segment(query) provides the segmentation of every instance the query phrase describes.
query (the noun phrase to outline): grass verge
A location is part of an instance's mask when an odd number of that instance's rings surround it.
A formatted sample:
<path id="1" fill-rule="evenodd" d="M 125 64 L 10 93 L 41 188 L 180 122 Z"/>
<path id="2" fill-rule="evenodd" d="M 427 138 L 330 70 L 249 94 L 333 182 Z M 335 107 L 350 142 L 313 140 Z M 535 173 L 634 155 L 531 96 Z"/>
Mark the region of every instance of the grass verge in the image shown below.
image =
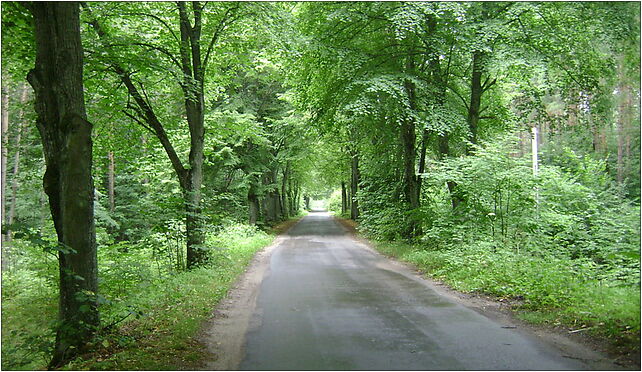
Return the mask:
<path id="1" fill-rule="evenodd" d="M 74 361 L 65 367 L 70 370 L 178 370 L 193 369 L 205 355 L 205 351 L 195 339 L 203 322 L 208 319 L 217 303 L 225 296 L 236 279 L 244 270 L 256 252 L 271 243 L 275 236 L 266 234 L 257 234 L 229 242 L 223 258 L 224 263 L 179 273 L 150 287 L 140 294 L 138 302 L 133 305 L 145 315 L 125 323 L 115 332 L 104 336 L 96 352 Z"/>

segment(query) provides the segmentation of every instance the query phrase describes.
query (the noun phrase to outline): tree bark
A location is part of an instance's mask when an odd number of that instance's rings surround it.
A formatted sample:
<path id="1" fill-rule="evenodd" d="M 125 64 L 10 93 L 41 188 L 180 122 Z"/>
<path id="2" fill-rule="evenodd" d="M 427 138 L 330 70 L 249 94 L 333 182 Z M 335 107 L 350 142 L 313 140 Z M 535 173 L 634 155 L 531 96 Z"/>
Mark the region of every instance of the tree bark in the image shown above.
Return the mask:
<path id="1" fill-rule="evenodd" d="M 467 119 L 471 134 L 470 141 L 473 144 L 477 144 L 478 140 L 478 126 L 480 115 L 481 98 L 483 93 L 482 81 L 481 80 L 483 69 L 483 60 L 484 54 L 480 51 L 473 52 L 472 63 L 471 93 Z M 468 145 L 465 152 L 470 155 L 472 148 Z"/>
<path id="2" fill-rule="evenodd" d="M 290 161 L 286 161 L 286 166 L 283 172 L 283 175 L 281 191 L 281 199 L 282 201 L 281 208 L 283 219 L 289 219 L 289 213 L 290 209 L 289 204 L 287 198 L 287 182 L 289 178 L 290 168 Z"/>
<path id="3" fill-rule="evenodd" d="M 59 367 L 83 350 L 99 325 L 98 307 L 96 302 L 97 282 L 97 265 L 93 203 L 92 154 L 91 125 L 86 119 L 83 89 L 83 52 L 80 36 L 79 7 L 77 2 L 36 2 L 28 5 L 33 16 L 35 27 L 36 60 L 34 69 L 28 73 L 28 80 L 34 90 L 35 96 L 36 123 L 42 139 L 46 168 L 43 184 L 49 199 L 50 208 L 59 243 L 58 248 L 60 283 L 59 322 L 57 329 L 53 356 L 49 368 Z"/>
<path id="4" fill-rule="evenodd" d="M 185 101 L 185 107 L 190 136 L 189 168 L 187 172 L 188 181 L 185 190 L 186 201 L 187 267 L 191 269 L 203 263 L 206 257 L 203 245 L 205 239 L 204 224 L 201 208 L 201 188 L 203 176 L 203 165 L 204 135 L 205 131 L 204 120 L 204 74 L 201 55 L 201 25 L 202 7 L 199 2 L 192 3 L 193 26 L 190 21 L 184 2 L 177 2 L 180 22 L 181 46 L 180 50 L 184 79 L 182 86 Z"/>
<path id="5" fill-rule="evenodd" d="M 309 211 L 311 210 L 310 205 L 310 200 L 309 196 L 305 195 L 304 194 L 303 200 L 304 198 L 305 209 Z"/>
<path id="6" fill-rule="evenodd" d="M 259 199 L 256 193 L 256 188 L 255 184 L 251 180 L 250 186 L 248 190 L 249 216 L 249 225 L 256 225 L 257 221 L 259 218 L 260 208 Z"/>
<path id="7" fill-rule="evenodd" d="M 341 184 L 341 214 L 344 215 L 346 214 L 347 210 L 347 202 L 346 185 L 345 181 L 342 181 Z"/>
<path id="8" fill-rule="evenodd" d="M 418 178 L 416 172 L 416 143 L 415 122 L 410 116 L 402 120 L 400 132 L 402 150 L 403 156 L 403 191 L 408 210 L 412 212 L 416 210 L 420 205 L 419 194 L 420 194 Z M 407 238 L 412 238 L 421 235 L 420 221 L 410 214 L 408 222 L 408 230 L 404 233 Z M 405 80 L 404 83 L 405 90 L 409 101 L 411 110 L 415 110 L 415 88 L 413 83 L 409 80 Z M 410 73 L 414 68 L 413 64 L 409 63 L 407 68 Z"/>
<path id="9" fill-rule="evenodd" d="M 438 143 L 439 141 L 439 147 L 440 159 L 444 160 L 448 157 L 450 152 L 449 143 L 449 136 L 446 134 L 439 136 Z M 456 193 L 456 188 L 457 184 L 453 181 L 447 181 L 447 185 L 449 192 L 451 196 L 451 203 L 454 211 L 456 210 L 462 200 L 459 197 Z"/>

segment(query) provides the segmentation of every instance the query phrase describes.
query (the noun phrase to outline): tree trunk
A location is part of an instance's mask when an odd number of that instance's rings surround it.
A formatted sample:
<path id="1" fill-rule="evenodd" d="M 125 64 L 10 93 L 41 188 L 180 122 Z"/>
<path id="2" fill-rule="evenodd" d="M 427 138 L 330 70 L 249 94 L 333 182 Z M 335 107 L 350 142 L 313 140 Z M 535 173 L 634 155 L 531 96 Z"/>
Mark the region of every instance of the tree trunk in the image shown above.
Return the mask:
<path id="1" fill-rule="evenodd" d="M 359 158 L 358 152 L 354 151 L 353 150 L 351 160 L 351 185 L 350 189 L 351 193 L 351 205 L 350 209 L 351 213 L 351 219 L 356 221 L 359 216 L 359 204 L 356 198 L 358 187 L 360 181 Z"/>
<path id="2" fill-rule="evenodd" d="M 274 187 L 275 187 L 274 175 L 274 171 L 268 171 L 264 176 L 263 180 L 263 184 L 269 188 L 265 195 L 265 222 L 269 224 L 275 223 L 278 217 L 277 211 L 278 205 L 278 201 L 276 200 Z"/>
<path id="3" fill-rule="evenodd" d="M 59 243 L 58 249 L 60 283 L 59 320 L 50 368 L 59 367 L 82 351 L 99 325 L 98 307 L 96 302 L 97 282 L 97 265 L 94 218 L 93 211 L 92 146 L 91 136 L 92 126 L 86 119 L 83 91 L 83 51 L 80 37 L 79 8 L 77 2 L 36 2 L 28 5 L 34 17 L 36 54 L 35 68 L 28 73 L 28 80 L 35 92 L 36 123 L 42 139 L 46 168 L 43 184 L 49 199 L 50 208 Z"/>
<path id="4" fill-rule="evenodd" d="M 295 179 L 293 185 L 292 191 L 293 189 L 292 206 L 292 215 L 294 216 L 298 214 L 300 206 L 299 201 L 299 188 L 298 183 Z"/>
<path id="5" fill-rule="evenodd" d="M 186 113 L 190 136 L 189 168 L 187 172 L 188 184 L 185 189 L 187 198 L 186 202 L 187 268 L 191 269 L 203 263 L 206 257 L 203 245 L 205 239 L 204 224 L 201 208 L 201 188 L 203 176 L 204 142 L 205 127 L 204 122 L 204 74 L 201 55 L 201 26 L 202 6 L 197 2 L 192 2 L 192 12 L 194 24 L 191 24 L 185 3 L 178 2 L 181 40 L 181 46 L 180 50 L 183 73 L 185 79 L 182 84 Z"/>
<path id="6" fill-rule="evenodd" d="M 255 184 L 251 180 L 250 186 L 248 190 L 249 216 L 249 225 L 256 225 L 258 218 L 259 220 L 260 206 L 258 197 L 256 194 L 256 188 Z"/>
<path id="7" fill-rule="evenodd" d="M 473 144 L 477 144 L 478 140 L 478 126 L 480 115 L 481 97 L 483 93 L 482 83 L 481 79 L 483 70 L 483 53 L 480 51 L 473 52 L 472 67 L 471 90 L 470 103 L 468 109 L 468 113 L 467 120 L 471 134 L 470 141 Z M 470 146 L 467 146 L 466 153 L 469 154 L 472 149 Z"/>
<path id="8" fill-rule="evenodd" d="M 347 210 L 347 202 L 346 185 L 345 181 L 342 181 L 341 184 L 341 214 L 344 215 L 346 214 Z"/>
<path id="9" fill-rule="evenodd" d="M 305 209 L 309 211 L 311 210 L 310 205 L 310 200 L 309 196 L 305 195 L 304 194 L 304 199 Z"/>
<path id="10" fill-rule="evenodd" d="M 449 155 L 450 150 L 449 149 L 449 136 L 446 134 L 439 136 L 439 151 L 441 160 L 445 160 Z M 457 185 L 455 181 L 447 181 L 447 185 L 449 192 L 451 196 L 451 203 L 454 211 L 459 205 L 461 201 L 459 197 L 456 194 L 456 187 Z"/>
<path id="11" fill-rule="evenodd" d="M 401 128 L 401 142 L 403 154 L 403 192 L 405 201 L 409 211 L 413 211 L 419 207 L 417 178 L 415 168 L 416 151 L 415 147 L 416 143 L 415 128 L 414 122 L 408 119 L 402 121 Z M 407 231 L 405 233 L 405 237 L 410 238 L 415 237 L 416 232 L 418 225 L 414 218 L 410 217 Z"/>
<path id="12" fill-rule="evenodd" d="M 403 155 L 403 191 L 405 200 L 409 211 L 414 211 L 420 206 L 419 195 L 420 192 L 418 178 L 416 174 L 416 142 L 415 123 L 413 119 L 409 117 L 402 121 L 400 130 L 402 151 Z M 404 233 L 407 238 L 412 238 L 421 234 L 420 223 L 413 215 L 409 216 L 408 230 Z M 410 104 L 410 108 L 414 110 L 415 106 L 415 91 L 414 86 L 410 80 L 405 80 L 404 85 Z M 412 71 L 413 66 L 409 63 L 409 70 Z"/>
<path id="13" fill-rule="evenodd" d="M 289 204 L 287 198 L 287 182 L 289 179 L 290 165 L 290 161 L 287 161 L 285 169 L 283 173 L 283 177 L 281 191 L 281 198 L 282 202 L 281 207 L 282 214 L 284 219 L 289 219 L 289 213 L 290 209 Z"/>

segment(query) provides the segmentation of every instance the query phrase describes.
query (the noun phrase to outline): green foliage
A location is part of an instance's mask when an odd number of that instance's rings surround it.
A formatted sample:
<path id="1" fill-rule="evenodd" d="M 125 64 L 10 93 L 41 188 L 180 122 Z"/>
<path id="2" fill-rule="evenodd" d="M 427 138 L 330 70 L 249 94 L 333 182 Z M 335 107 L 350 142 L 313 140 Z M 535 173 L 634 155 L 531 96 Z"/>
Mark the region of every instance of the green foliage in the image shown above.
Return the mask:
<path id="1" fill-rule="evenodd" d="M 175 3 L 94 2 L 81 11 L 86 105 L 93 128 L 93 166 L 100 289 L 107 302 L 101 305 L 103 325 L 116 324 L 95 341 L 97 358 L 72 365 L 79 368 L 130 369 L 178 368 L 199 356 L 188 337 L 258 246 L 267 244 L 271 237 L 244 224 L 254 206 L 258 226 L 265 228 L 300 212 L 303 198 L 328 199 L 328 207 L 338 215 L 341 210 L 341 183 L 351 190 L 352 162 L 358 159 L 359 181 L 348 201 L 359 205 L 361 231 L 379 240 L 401 240 L 420 221 L 414 245 L 395 244 L 386 247 L 464 290 L 481 291 L 521 302 L 532 318 L 547 318 L 567 324 L 593 326 L 595 331 L 635 340 L 639 330 L 640 240 L 639 22 L 638 3 L 421 2 L 289 3 L 207 3 L 202 11 L 201 50 L 210 55 L 203 80 L 205 132 L 201 218 L 208 238 L 203 246 L 210 265 L 185 273 L 185 204 L 177 176 L 157 137 L 128 114 L 137 114 L 131 97 L 110 65 L 115 61 L 123 66 L 162 124 L 183 165 L 191 155 L 191 137 L 185 122 L 185 99 L 192 98 L 181 64 L 180 24 Z M 14 239 L 3 247 L 3 328 L 3 368 L 40 368 L 52 344 L 49 320 L 54 319 L 58 273 L 55 255 L 59 250 L 42 186 L 44 160 L 28 94 L 22 99 L 23 78 L 34 63 L 31 14 L 20 2 L 2 2 L 3 83 L 8 94 L 7 167 L 7 185 L 16 184 L 15 201 L 9 186 L 3 192 L 16 215 L 11 227 L 3 221 L 3 232 L 12 230 Z M 420 207 L 409 211 L 404 167 L 407 160 L 413 160 L 421 186 Z M 473 54 L 481 55 L 481 98 L 477 128 L 471 126 Z M 528 155 L 530 127 L 536 123 L 542 132 L 540 176 L 533 176 Z M 414 159 L 405 158 L 401 137 L 402 123 L 414 128 Z M 107 35 L 102 41 L 89 23 L 96 15 Z M 474 128 L 479 145 L 470 145 Z"/>
<path id="2" fill-rule="evenodd" d="M 526 158 L 514 156 L 515 143 L 508 137 L 476 149 L 475 156 L 449 159 L 435 165 L 424 175 L 426 202 L 422 207 L 424 234 L 419 244 L 377 243 L 383 252 L 413 263 L 460 290 L 485 293 L 514 301 L 523 310 L 553 314 L 556 321 L 572 326 L 590 327 L 597 334 L 613 338 L 632 346 L 639 342 L 640 230 L 640 209 L 622 196 L 606 172 L 604 163 L 588 157 L 582 157 L 567 149 L 555 159 L 556 165 L 543 165 L 535 178 Z M 393 233 L 402 219 L 402 213 L 379 192 L 363 204 L 372 210 L 365 211 L 359 229 L 380 240 L 399 239 Z M 447 182 L 456 182 L 455 196 L 461 201 L 454 211 L 451 205 L 451 195 L 445 186 Z M 597 302 L 592 294 L 600 294 Z"/>
<path id="3" fill-rule="evenodd" d="M 70 364 L 67 369 L 183 369 L 200 357 L 200 349 L 186 352 L 192 348 L 196 334 L 215 306 L 242 272 L 256 251 L 270 243 L 274 237 L 251 226 L 235 224 L 219 229 L 217 234 L 208 234 L 208 243 L 217 247 L 210 265 L 188 272 L 162 267 L 154 256 L 158 254 L 152 240 L 138 243 L 121 242 L 99 248 L 100 292 L 104 298 L 101 307 L 103 326 L 114 325 L 98 334 L 91 354 Z M 57 265 L 54 257 L 43 252 L 40 247 L 26 241 L 14 240 L 13 245 L 23 253 L 21 267 L 30 268 L 6 272 L 3 276 L 2 369 L 39 369 L 46 366 L 53 342 L 54 332 L 50 329 L 57 316 L 56 286 L 57 280 Z"/>

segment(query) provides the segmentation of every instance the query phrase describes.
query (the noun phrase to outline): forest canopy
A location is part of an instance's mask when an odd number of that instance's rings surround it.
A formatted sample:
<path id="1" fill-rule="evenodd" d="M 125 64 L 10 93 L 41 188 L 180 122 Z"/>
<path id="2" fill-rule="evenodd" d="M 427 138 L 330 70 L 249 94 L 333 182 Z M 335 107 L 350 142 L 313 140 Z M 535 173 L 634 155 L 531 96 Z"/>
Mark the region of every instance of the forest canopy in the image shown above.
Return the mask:
<path id="1" fill-rule="evenodd" d="M 640 3 L 630 2 L 105 2 L 28 3 L 2 1 L 2 369 L 60 367 L 85 351 L 128 347 L 144 338 L 130 330 L 158 327 L 157 309 L 187 301 L 186 283 L 215 276 L 228 285 L 256 251 L 270 242 L 269 228 L 323 205 L 337 216 L 357 221 L 360 233 L 381 244 L 382 250 L 411 262 L 458 289 L 509 298 L 548 322 L 580 323 L 621 345 L 640 344 Z M 207 300 L 219 300 L 224 290 Z"/>

